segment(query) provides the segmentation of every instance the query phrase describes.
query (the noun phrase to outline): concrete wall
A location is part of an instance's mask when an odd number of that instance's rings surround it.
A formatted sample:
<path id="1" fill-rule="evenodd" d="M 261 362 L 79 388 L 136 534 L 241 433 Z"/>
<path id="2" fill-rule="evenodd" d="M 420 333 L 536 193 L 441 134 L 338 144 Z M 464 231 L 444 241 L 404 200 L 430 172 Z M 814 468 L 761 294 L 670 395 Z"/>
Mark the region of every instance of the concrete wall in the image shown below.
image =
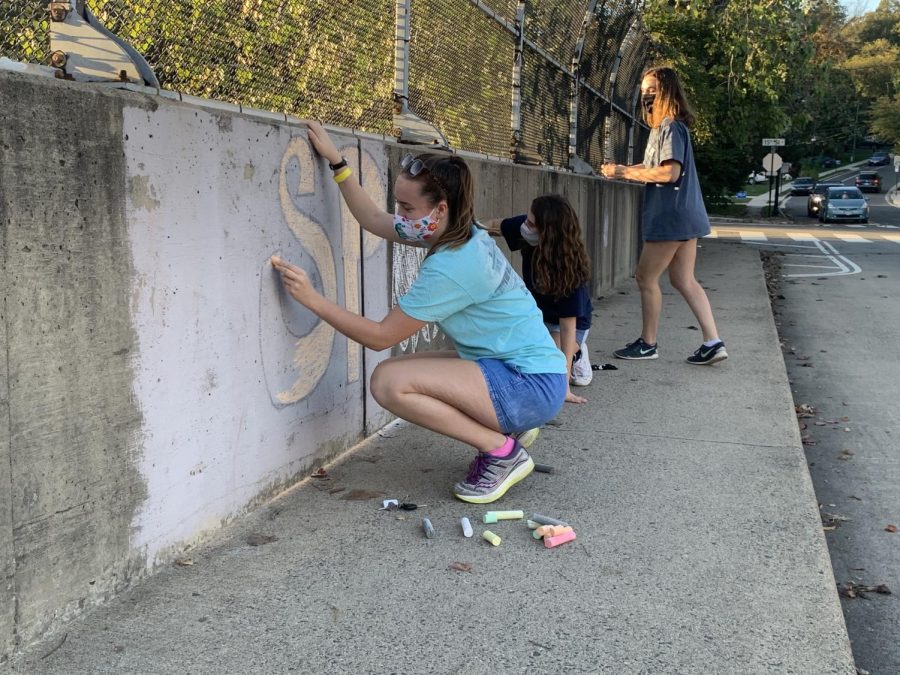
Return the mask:
<path id="1" fill-rule="evenodd" d="M 365 351 L 287 299 L 266 260 L 275 251 L 306 268 L 328 298 L 379 320 L 390 308 L 401 266 L 416 265 L 408 249 L 392 251 L 383 240 L 364 235 L 343 205 L 323 161 L 314 157 L 301 126 L 247 114 L 228 106 L 200 106 L 156 96 L 0 71 L 0 217 L 3 267 L 0 369 L 0 656 L 43 635 L 58 622 L 115 593 L 235 517 L 307 474 L 311 465 L 342 452 L 390 420 L 367 392 L 368 375 L 386 355 Z M 566 192 L 579 209 L 595 267 L 598 292 L 630 275 L 636 255 L 636 216 L 641 192 L 635 187 L 473 158 L 481 218 L 524 212 L 533 196 L 545 192 Z M 375 201 L 390 206 L 389 169 L 406 150 L 386 140 L 347 134 L 336 138 Z M 402 348 L 430 349 L 442 340 L 431 328 Z"/>

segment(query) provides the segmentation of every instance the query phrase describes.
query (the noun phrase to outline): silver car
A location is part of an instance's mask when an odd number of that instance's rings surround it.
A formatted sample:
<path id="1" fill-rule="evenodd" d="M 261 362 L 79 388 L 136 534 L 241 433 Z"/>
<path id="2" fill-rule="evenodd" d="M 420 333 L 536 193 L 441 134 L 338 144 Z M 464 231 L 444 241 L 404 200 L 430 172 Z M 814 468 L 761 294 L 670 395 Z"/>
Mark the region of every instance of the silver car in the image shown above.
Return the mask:
<path id="1" fill-rule="evenodd" d="M 857 221 L 863 223 L 868 223 L 869 211 L 867 200 L 859 189 L 855 187 L 843 186 L 829 188 L 825 194 L 819 210 L 819 220 L 823 223 L 834 221 Z"/>

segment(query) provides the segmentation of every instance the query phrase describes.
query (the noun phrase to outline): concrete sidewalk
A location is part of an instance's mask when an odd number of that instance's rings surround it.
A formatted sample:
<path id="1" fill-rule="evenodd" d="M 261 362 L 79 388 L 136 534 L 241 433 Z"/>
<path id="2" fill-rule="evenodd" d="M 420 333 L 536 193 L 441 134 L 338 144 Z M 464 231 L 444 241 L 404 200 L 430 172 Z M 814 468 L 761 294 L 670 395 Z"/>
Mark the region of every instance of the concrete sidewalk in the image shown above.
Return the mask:
<path id="1" fill-rule="evenodd" d="M 328 478 L 311 479 L 226 530 L 214 542 L 190 552 L 190 565 L 174 566 L 68 626 L 11 666 L 21 673 L 249 673 L 253 672 L 408 673 L 604 672 L 615 673 L 854 673 L 853 663 L 757 252 L 738 243 L 703 241 L 698 265 L 731 357 L 715 367 L 692 367 L 683 361 L 701 342 L 693 318 L 678 295 L 665 294 L 659 361 L 617 362 L 610 352 L 639 334 L 639 295 L 631 283 L 596 304 L 590 356 L 595 363 L 614 362 L 618 370 L 596 372 L 584 406 L 568 405 L 531 448 L 536 460 L 556 466 L 556 474 L 533 474 L 492 508 L 539 512 L 568 520 L 579 534 L 576 542 L 545 550 L 521 521 L 489 526 L 504 539 L 497 549 L 478 538 L 485 508 L 454 501 L 448 489 L 464 472 L 471 454 L 465 447 L 414 427 L 397 425 L 368 440 L 328 470 Z M 374 491 L 427 506 L 411 512 L 379 512 L 380 498 L 347 499 L 355 491 Z M 462 515 L 472 519 L 477 537 L 463 539 L 457 522 Z M 424 515 L 435 524 L 437 538 L 426 540 L 419 524 Z M 253 547 L 247 540 L 261 534 L 278 540 Z M 449 569 L 456 561 L 472 567 L 469 572 Z"/>

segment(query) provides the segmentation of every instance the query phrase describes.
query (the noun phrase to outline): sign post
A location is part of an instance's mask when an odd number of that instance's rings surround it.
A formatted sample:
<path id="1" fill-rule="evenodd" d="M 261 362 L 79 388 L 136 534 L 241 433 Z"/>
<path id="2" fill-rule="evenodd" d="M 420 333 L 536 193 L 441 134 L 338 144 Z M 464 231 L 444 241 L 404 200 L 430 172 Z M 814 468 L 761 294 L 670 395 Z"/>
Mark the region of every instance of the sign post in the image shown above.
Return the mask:
<path id="1" fill-rule="evenodd" d="M 780 146 L 776 144 L 784 145 L 784 139 L 763 139 L 763 145 L 770 147 L 770 153 L 763 160 L 763 165 L 770 179 L 769 184 L 769 198 L 768 200 L 769 208 L 768 212 L 770 217 L 774 215 L 772 204 L 772 186 L 773 184 L 772 177 L 777 175 L 783 164 L 782 158 L 774 151 L 776 147 Z M 775 200 L 776 208 L 778 197 L 777 190 L 776 188 Z"/>
<path id="2" fill-rule="evenodd" d="M 763 163 L 769 177 L 769 185 L 768 212 L 770 217 L 774 215 L 772 205 L 772 178 L 780 169 L 783 163 L 781 157 L 775 153 L 775 148 L 785 146 L 785 138 L 762 138 L 762 146 L 771 148 L 768 156 L 764 158 Z M 776 195 L 775 197 L 776 205 L 778 197 L 776 187 Z"/>

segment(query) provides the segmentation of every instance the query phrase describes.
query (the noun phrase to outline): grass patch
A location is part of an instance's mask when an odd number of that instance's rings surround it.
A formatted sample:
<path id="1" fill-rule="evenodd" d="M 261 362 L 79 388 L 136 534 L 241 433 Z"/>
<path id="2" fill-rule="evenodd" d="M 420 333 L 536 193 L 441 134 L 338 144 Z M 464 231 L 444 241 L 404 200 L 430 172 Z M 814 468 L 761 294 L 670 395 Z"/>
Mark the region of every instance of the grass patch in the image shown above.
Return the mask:
<path id="1" fill-rule="evenodd" d="M 750 185 L 745 185 L 743 189 L 750 197 L 756 196 L 767 193 L 769 190 L 769 186 L 767 182 L 762 184 Z M 773 188 L 773 195 L 774 193 L 774 186 Z"/>
<path id="2" fill-rule="evenodd" d="M 746 203 L 728 202 L 719 202 L 708 206 L 708 215 L 728 217 L 734 217 L 738 218 L 747 216 L 748 208 Z"/>

